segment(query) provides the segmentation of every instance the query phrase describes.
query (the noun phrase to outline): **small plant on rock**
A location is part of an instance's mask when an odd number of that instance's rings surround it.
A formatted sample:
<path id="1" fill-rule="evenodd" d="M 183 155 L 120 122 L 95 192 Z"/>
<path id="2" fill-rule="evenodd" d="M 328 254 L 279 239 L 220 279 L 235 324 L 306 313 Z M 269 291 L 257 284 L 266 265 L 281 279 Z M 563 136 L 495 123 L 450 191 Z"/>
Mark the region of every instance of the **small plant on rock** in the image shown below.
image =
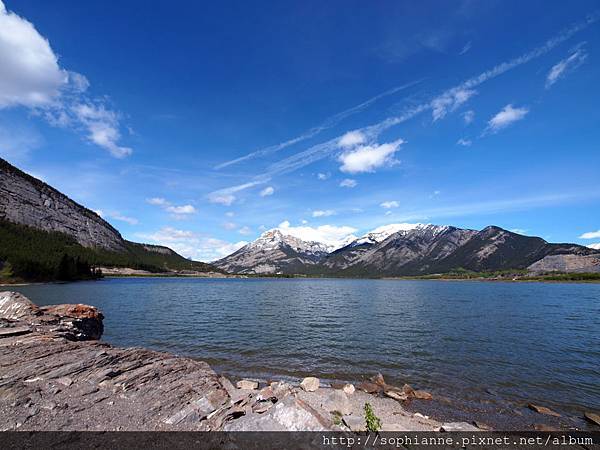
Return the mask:
<path id="1" fill-rule="evenodd" d="M 372 432 L 378 432 L 381 428 L 381 420 L 375 414 L 372 407 L 369 403 L 365 403 L 364 408 L 365 419 L 367 431 Z"/>
<path id="2" fill-rule="evenodd" d="M 342 424 L 342 414 L 340 411 L 336 410 L 335 410 L 331 412 L 333 423 L 338 426 Z"/>

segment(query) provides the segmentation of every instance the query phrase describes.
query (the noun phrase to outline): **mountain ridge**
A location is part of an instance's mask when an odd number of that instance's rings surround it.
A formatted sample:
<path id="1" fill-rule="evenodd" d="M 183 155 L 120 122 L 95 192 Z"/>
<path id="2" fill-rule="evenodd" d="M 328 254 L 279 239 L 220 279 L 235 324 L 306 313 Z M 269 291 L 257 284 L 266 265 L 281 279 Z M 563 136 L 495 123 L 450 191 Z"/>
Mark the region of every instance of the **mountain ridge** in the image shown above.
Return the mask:
<path id="1" fill-rule="evenodd" d="M 298 238 L 284 235 L 280 230 L 268 230 L 255 241 L 243 247 L 231 255 L 214 262 L 216 266 L 233 273 L 250 274 L 292 274 L 343 276 L 416 276 L 450 272 L 456 270 L 480 272 L 515 270 L 523 270 L 549 256 L 569 255 L 591 257 L 574 264 L 563 264 L 559 267 L 590 267 L 590 271 L 597 271 L 598 265 L 594 263 L 596 256 L 600 261 L 600 252 L 577 244 L 553 244 L 537 237 L 524 236 L 492 225 L 480 230 L 462 229 L 454 226 L 425 224 L 390 224 L 376 229 L 331 252 L 306 253 L 304 249 L 315 244 L 306 245 L 298 244 Z M 261 244 L 264 236 L 277 232 L 279 240 L 267 250 Z M 293 240 L 295 248 L 288 244 Z M 554 262 L 552 267 L 559 266 Z"/>

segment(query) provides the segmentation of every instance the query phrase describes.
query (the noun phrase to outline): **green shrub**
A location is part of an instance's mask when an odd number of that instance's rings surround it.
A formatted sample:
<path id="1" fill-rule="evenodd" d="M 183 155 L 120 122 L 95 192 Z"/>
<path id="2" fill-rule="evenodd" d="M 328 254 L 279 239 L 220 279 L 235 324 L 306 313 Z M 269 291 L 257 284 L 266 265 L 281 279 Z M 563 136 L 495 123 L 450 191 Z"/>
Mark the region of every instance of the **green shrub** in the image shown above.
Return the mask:
<path id="1" fill-rule="evenodd" d="M 375 414 L 372 407 L 369 403 L 365 403 L 364 408 L 365 419 L 367 431 L 374 432 L 378 432 L 381 428 L 381 421 Z"/>

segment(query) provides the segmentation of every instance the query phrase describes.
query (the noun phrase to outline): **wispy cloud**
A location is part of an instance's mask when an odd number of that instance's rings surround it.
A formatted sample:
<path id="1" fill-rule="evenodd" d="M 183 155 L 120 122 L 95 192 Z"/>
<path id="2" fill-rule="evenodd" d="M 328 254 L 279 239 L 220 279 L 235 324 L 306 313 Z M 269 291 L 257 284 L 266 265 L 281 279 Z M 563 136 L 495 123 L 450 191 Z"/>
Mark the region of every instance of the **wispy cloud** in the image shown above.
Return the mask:
<path id="1" fill-rule="evenodd" d="M 529 109 L 525 107 L 516 108 L 511 105 L 513 104 L 508 104 L 499 112 L 491 118 L 488 122 L 488 126 L 485 132 L 495 133 L 524 118 L 528 113 Z"/>
<path id="2" fill-rule="evenodd" d="M 469 125 L 470 124 L 474 121 L 475 116 L 475 112 L 473 110 L 469 110 L 463 113 L 463 119 L 465 123 L 465 124 Z"/>
<path id="3" fill-rule="evenodd" d="M 580 239 L 591 239 L 600 238 L 600 230 L 597 231 L 587 232 L 579 236 Z"/>
<path id="4" fill-rule="evenodd" d="M 108 218 L 111 218 L 115 220 L 127 223 L 130 225 L 135 225 L 139 224 L 139 220 L 135 218 L 127 216 L 125 216 L 117 212 L 112 212 L 108 214 Z"/>
<path id="5" fill-rule="evenodd" d="M 292 145 L 297 144 L 313 137 L 328 129 L 332 128 L 343 120 L 350 116 L 360 112 L 366 108 L 379 100 L 416 85 L 423 80 L 418 80 L 391 89 L 385 92 L 375 96 L 360 104 L 334 115 L 330 117 L 321 124 L 308 130 L 304 133 L 296 137 L 281 143 L 254 151 L 246 155 L 217 165 L 215 169 L 219 170 L 228 166 L 242 162 L 254 158 L 266 156 L 279 151 Z"/>
<path id="6" fill-rule="evenodd" d="M 547 76 L 545 85 L 546 89 L 550 88 L 555 83 L 569 72 L 574 70 L 580 66 L 587 59 L 587 53 L 583 46 L 583 42 L 573 49 L 570 55 L 566 58 L 560 61 L 552 67 Z"/>
<path id="7" fill-rule="evenodd" d="M 463 47 L 461 51 L 460 50 L 459 55 L 463 55 L 467 53 L 472 47 L 472 41 L 468 41 Z"/>
<path id="8" fill-rule="evenodd" d="M 395 208 L 399 207 L 399 203 L 396 201 L 385 201 L 380 204 L 381 207 L 387 209 Z"/>
<path id="9" fill-rule="evenodd" d="M 336 214 L 337 213 L 333 210 L 316 210 L 312 212 L 312 217 L 318 218 L 319 217 L 328 217 Z"/>
<path id="10" fill-rule="evenodd" d="M 488 81 L 544 55 L 600 19 L 600 12 L 595 12 L 582 21 L 562 31 L 538 47 L 511 60 L 500 63 L 492 68 L 466 80 L 429 101 L 410 107 L 397 116 L 393 116 L 375 124 L 357 130 L 365 136 L 369 142 L 374 142 L 380 134 L 391 128 L 407 121 L 427 111 L 432 111 L 435 105 L 443 105 L 445 101 L 435 101 L 440 98 L 454 98 L 459 100 L 466 97 L 462 95 L 457 96 L 457 92 L 468 92 Z M 225 189 L 237 189 L 244 185 L 240 190 L 246 189 L 254 185 L 266 183 L 265 178 L 270 179 L 275 176 L 292 172 L 329 156 L 340 151 L 339 142 L 342 136 L 338 136 L 325 142 L 314 145 L 307 149 L 290 156 L 272 164 L 267 168 L 266 172 L 254 178 L 254 182 Z M 225 200 L 233 201 L 226 196 Z M 455 104 L 451 102 L 450 107 Z"/>
<path id="11" fill-rule="evenodd" d="M 188 204 L 182 205 L 175 205 L 171 202 L 161 197 L 152 197 L 154 198 L 145 199 L 147 203 L 152 205 L 159 206 L 166 211 L 173 214 L 177 216 L 181 216 L 193 214 L 197 212 L 196 208 L 192 205 Z"/>
<path id="12" fill-rule="evenodd" d="M 588 248 L 591 248 L 596 250 L 600 250 L 600 243 L 595 243 L 587 245 Z"/>
<path id="13" fill-rule="evenodd" d="M 273 187 L 271 186 L 269 186 L 260 191 L 260 196 L 262 197 L 271 196 L 275 192 Z"/>
<path id="14" fill-rule="evenodd" d="M 472 141 L 468 139 L 463 138 L 459 138 L 457 142 L 457 145 L 459 145 L 467 147 L 472 145 Z"/>
<path id="15" fill-rule="evenodd" d="M 474 89 L 467 89 L 460 86 L 449 90 L 433 100 L 431 103 L 432 113 L 433 120 L 436 121 L 446 116 L 447 113 L 454 111 L 477 93 Z"/>
<path id="16" fill-rule="evenodd" d="M 235 193 L 269 182 L 270 178 L 261 177 L 257 177 L 254 181 L 233 186 L 215 191 L 208 194 L 208 200 L 212 203 L 221 204 L 226 206 L 230 206 L 236 199 Z"/>
<path id="17" fill-rule="evenodd" d="M 347 178 L 348 179 L 343 179 L 339 184 L 340 187 L 351 188 L 356 187 L 358 183 L 357 182 L 356 180 Z"/>

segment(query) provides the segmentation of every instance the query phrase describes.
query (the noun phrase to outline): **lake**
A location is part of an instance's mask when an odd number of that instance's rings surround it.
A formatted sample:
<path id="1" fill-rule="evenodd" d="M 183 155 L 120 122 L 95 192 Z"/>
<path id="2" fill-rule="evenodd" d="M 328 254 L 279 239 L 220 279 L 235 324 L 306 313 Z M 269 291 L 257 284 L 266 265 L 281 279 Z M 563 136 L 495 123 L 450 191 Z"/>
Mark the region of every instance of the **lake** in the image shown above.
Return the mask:
<path id="1" fill-rule="evenodd" d="M 382 373 L 390 384 L 409 384 L 466 404 L 485 404 L 494 409 L 517 411 L 529 402 L 539 403 L 571 416 L 600 408 L 600 284 L 519 283 L 501 282 L 320 279 L 230 279 L 128 278 L 66 284 L 33 285 L 11 288 L 21 292 L 38 304 L 85 303 L 99 307 L 105 315 L 105 340 L 118 346 L 141 346 L 202 359 L 210 363 L 216 371 L 233 376 L 251 376 L 261 378 L 299 378 L 307 375 L 357 382 L 378 372 Z"/>

